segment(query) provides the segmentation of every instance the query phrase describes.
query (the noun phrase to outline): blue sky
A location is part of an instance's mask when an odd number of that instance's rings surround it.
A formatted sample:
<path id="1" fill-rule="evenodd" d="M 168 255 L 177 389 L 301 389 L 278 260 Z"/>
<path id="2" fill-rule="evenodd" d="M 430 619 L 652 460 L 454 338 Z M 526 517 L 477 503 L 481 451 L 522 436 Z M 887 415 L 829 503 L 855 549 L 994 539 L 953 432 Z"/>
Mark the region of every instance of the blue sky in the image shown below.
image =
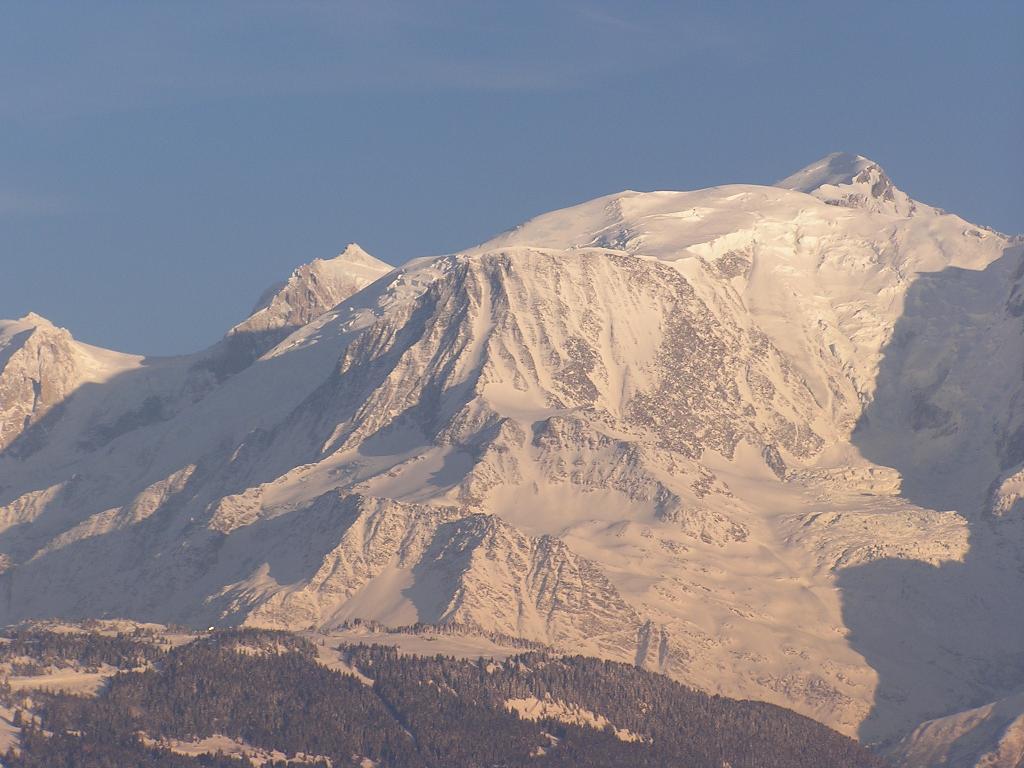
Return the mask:
<path id="1" fill-rule="evenodd" d="M 244 316 L 262 290 L 302 262 L 333 255 L 352 240 L 390 262 L 469 246 L 538 213 L 623 189 L 688 189 L 730 182 L 769 183 L 833 150 L 849 150 L 874 158 L 909 194 L 1005 232 L 1024 232 L 1024 2 L 733 2 L 367 2 L 47 2 L 6 3 L 0 36 L 0 318 L 38 311 L 90 343 L 154 355 L 196 351 Z"/>

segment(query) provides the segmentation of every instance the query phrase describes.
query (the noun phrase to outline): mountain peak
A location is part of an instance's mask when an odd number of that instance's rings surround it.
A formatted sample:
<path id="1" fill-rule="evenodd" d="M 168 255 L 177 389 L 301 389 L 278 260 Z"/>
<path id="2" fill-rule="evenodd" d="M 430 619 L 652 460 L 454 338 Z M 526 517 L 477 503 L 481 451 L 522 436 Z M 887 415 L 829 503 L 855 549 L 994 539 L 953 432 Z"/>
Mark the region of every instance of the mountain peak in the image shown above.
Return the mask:
<path id="1" fill-rule="evenodd" d="M 864 156 L 845 152 L 834 152 L 777 182 L 774 186 L 810 194 L 828 204 L 845 207 L 860 208 L 875 212 L 905 217 L 915 215 L 928 206 L 922 206 L 897 187 L 879 164 Z"/>
<path id="2" fill-rule="evenodd" d="M 47 336 L 58 335 L 65 336 L 70 340 L 71 334 L 64 329 L 60 328 L 46 318 L 34 312 L 28 312 L 27 314 L 14 320 L 8 320 L 0 319 L 0 373 L 6 361 L 16 349 L 23 345 L 30 336 L 42 334 Z"/>
<path id="3" fill-rule="evenodd" d="M 356 243 L 351 243 L 336 257 L 324 259 L 318 258 L 295 269 L 286 281 L 273 285 L 262 295 L 249 318 L 234 328 L 231 334 L 242 332 L 273 332 L 273 339 L 278 340 L 295 328 L 308 322 L 392 270 L 391 266 L 371 255 Z"/>
<path id="4" fill-rule="evenodd" d="M 217 344 L 201 363 L 201 367 L 214 372 L 219 380 L 241 371 L 300 327 L 312 321 L 392 270 L 392 266 L 375 258 L 356 243 L 349 243 L 341 253 L 331 258 L 317 258 L 294 269 L 287 279 L 271 286 L 263 292 L 247 318 L 229 330 L 222 341 Z"/>
<path id="5" fill-rule="evenodd" d="M 52 328 L 56 327 L 50 320 L 39 314 L 33 311 L 30 311 L 22 317 L 17 319 L 15 323 L 26 328 L 35 328 L 37 327 Z"/>
<path id="6" fill-rule="evenodd" d="M 884 172 L 878 164 L 864 156 L 845 152 L 834 152 L 810 164 L 793 174 L 777 182 L 775 186 L 811 194 L 824 185 L 842 186 L 852 184 L 857 176 L 872 168 L 877 168 L 884 176 Z"/>
<path id="7" fill-rule="evenodd" d="M 342 260 L 349 263 L 372 266 L 377 267 L 381 265 L 388 266 L 384 263 L 371 255 L 357 243 L 352 242 L 345 247 L 342 252 L 332 259 L 324 260 L 327 261 L 337 261 Z"/>

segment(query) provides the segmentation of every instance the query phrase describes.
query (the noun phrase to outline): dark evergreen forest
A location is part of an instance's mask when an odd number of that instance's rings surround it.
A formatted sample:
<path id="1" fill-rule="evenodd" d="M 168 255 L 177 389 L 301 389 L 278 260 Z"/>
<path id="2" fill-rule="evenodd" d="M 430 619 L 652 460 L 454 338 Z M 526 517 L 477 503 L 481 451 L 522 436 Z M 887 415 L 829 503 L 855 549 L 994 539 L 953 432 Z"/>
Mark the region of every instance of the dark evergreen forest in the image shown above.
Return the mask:
<path id="1" fill-rule="evenodd" d="M 266 766 L 357 766 L 367 758 L 382 768 L 494 768 L 591 766 L 595 768 L 877 768 L 886 764 L 853 741 L 809 719 L 773 705 L 731 700 L 694 691 L 661 676 L 627 665 L 580 657 L 559 657 L 531 651 L 504 661 L 405 656 L 388 647 L 359 645 L 342 648 L 347 661 L 373 683 L 321 666 L 312 640 L 286 633 L 246 629 L 215 632 L 171 650 L 154 638 L 26 631 L 13 634 L 0 651 L 7 659 L 31 657 L 41 666 L 61 660 L 90 665 L 108 664 L 122 669 L 97 697 L 37 692 L 1 692 L 22 728 L 21 745 L 2 758 L 6 768 L 225 768 L 242 768 L 244 761 L 223 755 L 183 756 L 153 744 L 156 739 L 197 739 L 220 734 L 293 757 L 299 753 L 326 757 L 318 762 L 277 761 Z M 505 709 L 506 700 L 533 697 L 577 705 L 640 737 L 638 741 L 621 741 L 610 726 L 604 730 L 552 720 L 525 721 Z"/>

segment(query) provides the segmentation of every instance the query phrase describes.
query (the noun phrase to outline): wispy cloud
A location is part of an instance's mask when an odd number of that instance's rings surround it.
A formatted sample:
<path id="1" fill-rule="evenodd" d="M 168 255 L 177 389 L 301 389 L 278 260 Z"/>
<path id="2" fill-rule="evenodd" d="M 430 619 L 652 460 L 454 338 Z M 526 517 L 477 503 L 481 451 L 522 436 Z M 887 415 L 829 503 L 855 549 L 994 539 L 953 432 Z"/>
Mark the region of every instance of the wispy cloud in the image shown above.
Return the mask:
<path id="1" fill-rule="evenodd" d="M 605 26 L 629 34 L 636 34 L 647 35 L 652 31 L 635 20 L 623 18 L 617 15 L 606 8 L 590 3 L 585 3 L 577 6 L 577 12 L 581 18 L 592 23 Z"/>

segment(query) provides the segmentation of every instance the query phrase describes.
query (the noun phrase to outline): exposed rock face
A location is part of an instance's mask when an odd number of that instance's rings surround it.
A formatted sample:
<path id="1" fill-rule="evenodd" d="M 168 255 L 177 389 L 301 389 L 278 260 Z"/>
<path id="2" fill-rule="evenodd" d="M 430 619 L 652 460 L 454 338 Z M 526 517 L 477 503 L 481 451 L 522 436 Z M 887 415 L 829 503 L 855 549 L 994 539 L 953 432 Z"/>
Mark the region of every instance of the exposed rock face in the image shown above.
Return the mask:
<path id="1" fill-rule="evenodd" d="M 989 501 L 989 511 L 995 516 L 1001 518 L 1024 514 L 1024 465 L 1013 469 L 996 480 L 992 488 Z"/>
<path id="2" fill-rule="evenodd" d="M 295 269 L 288 280 L 267 290 L 257 303 L 248 319 L 231 329 L 229 336 L 241 334 L 268 334 L 279 340 L 292 331 L 308 323 L 392 270 L 392 266 L 373 257 L 354 242 L 337 256 L 329 259 L 316 259 Z"/>
<path id="3" fill-rule="evenodd" d="M 31 314 L 20 320 L 0 326 L 0 450 L 6 449 L 31 425 L 37 423 L 59 406 L 81 381 L 80 362 L 74 351 L 70 334 L 65 330 L 54 326 L 39 316 Z"/>
<path id="4" fill-rule="evenodd" d="M 272 286 L 262 295 L 248 318 L 231 329 L 224 339 L 194 365 L 198 372 L 208 371 L 221 380 L 242 370 L 297 329 L 307 324 L 392 270 L 392 266 L 375 258 L 353 242 L 338 256 L 328 259 L 316 259 L 295 269 L 285 282 Z"/>
<path id="5" fill-rule="evenodd" d="M 0 360 L 6 450 L 0 453 L 0 618 L 109 615 L 201 625 L 244 623 L 293 628 L 328 627 L 357 617 L 392 623 L 458 623 L 651 667 L 704 689 L 780 703 L 867 738 L 888 738 L 937 713 L 1003 694 L 986 669 L 1015 669 L 1016 593 L 1002 580 L 1014 550 L 994 543 L 1014 534 L 1022 407 L 1019 242 L 908 200 L 870 160 L 828 158 L 775 187 L 736 185 L 692 192 L 621 193 L 537 218 L 476 248 L 391 269 L 356 250 L 300 268 L 215 348 L 188 358 L 152 362 L 93 350 L 86 366 L 76 342 L 38 366 L 59 337 L 21 356 L 32 337 L 9 332 Z M 973 604 L 986 643 L 933 631 L 963 613 L 948 596 Z M 901 628 L 899 644 L 870 629 L 882 609 Z M 44 406 L 36 405 L 32 383 L 52 378 Z M 61 404 L 67 411 L 49 431 L 38 429 Z M 17 447 L 27 425 L 34 450 Z M 1003 522 L 982 513 L 988 501 Z"/>
<path id="6" fill-rule="evenodd" d="M 283 627 L 294 626 L 303 615 L 312 627 L 359 616 L 356 604 L 368 611 L 370 594 L 382 580 L 404 585 L 400 597 L 390 596 L 393 610 L 411 619 L 438 624 L 452 623 L 547 642 L 577 642 L 590 637 L 593 652 L 631 650 L 639 627 L 637 616 L 596 565 L 575 555 L 559 540 L 550 536 L 528 537 L 495 516 L 469 512 L 463 508 L 408 505 L 388 500 L 341 497 L 333 491 L 315 502 L 308 515 L 335 514 L 342 524 L 341 537 L 306 584 L 296 591 L 277 592 L 248 616 L 247 623 Z"/>

